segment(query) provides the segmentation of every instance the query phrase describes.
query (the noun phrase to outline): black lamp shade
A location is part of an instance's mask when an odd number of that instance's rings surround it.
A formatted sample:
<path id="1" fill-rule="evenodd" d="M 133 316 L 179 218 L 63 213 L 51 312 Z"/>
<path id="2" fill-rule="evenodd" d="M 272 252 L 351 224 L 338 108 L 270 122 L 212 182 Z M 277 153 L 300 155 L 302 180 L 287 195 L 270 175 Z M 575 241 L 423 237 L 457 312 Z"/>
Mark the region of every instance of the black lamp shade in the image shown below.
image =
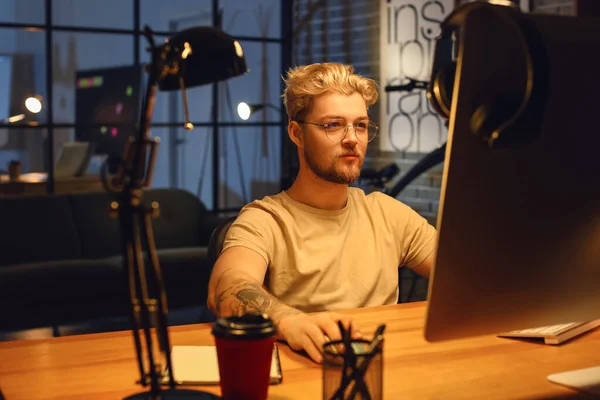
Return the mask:
<path id="1" fill-rule="evenodd" d="M 208 26 L 190 28 L 180 32 L 167 41 L 162 48 L 167 60 L 176 60 L 173 62 L 179 62 L 185 88 L 217 82 L 241 75 L 247 72 L 247 67 L 243 50 L 239 42 L 229 35 L 217 28 Z M 159 90 L 163 91 L 180 90 L 180 84 L 178 74 L 168 74 L 157 82 Z M 185 53 L 185 58 L 181 56 Z"/>

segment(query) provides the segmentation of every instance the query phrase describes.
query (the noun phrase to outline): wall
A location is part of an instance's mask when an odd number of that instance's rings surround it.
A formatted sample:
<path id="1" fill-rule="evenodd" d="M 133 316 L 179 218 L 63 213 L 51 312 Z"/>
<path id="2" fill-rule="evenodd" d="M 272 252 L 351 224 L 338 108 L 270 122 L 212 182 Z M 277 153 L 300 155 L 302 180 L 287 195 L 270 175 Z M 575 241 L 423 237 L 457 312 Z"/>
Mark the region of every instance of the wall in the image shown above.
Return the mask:
<path id="1" fill-rule="evenodd" d="M 358 0 L 351 2 L 344 0 L 319 1 L 315 0 L 296 0 L 295 23 L 299 33 L 296 40 L 294 51 L 294 62 L 298 64 L 327 61 L 353 62 L 358 72 L 380 81 L 381 90 L 388 83 L 380 71 L 382 61 L 388 61 L 398 53 L 390 54 L 389 50 L 382 46 L 375 45 L 386 27 L 387 15 L 381 15 L 381 10 L 386 10 L 394 1 L 378 1 Z M 438 134 L 437 127 L 421 142 L 422 146 L 406 146 L 410 131 L 408 123 L 396 133 L 398 141 L 396 146 L 389 146 L 389 139 L 381 137 L 386 134 L 385 130 L 370 144 L 364 167 L 378 169 L 392 162 L 398 165 L 401 172 L 390 185 L 391 186 L 416 164 L 430 150 L 444 142 L 447 134 L 445 128 Z M 402 201 L 410 206 L 435 225 L 437 220 L 443 165 L 438 165 L 422 175 L 397 196 Z M 574 15 L 574 0 L 533 0 L 531 12 Z M 407 36 L 403 42 L 411 42 L 410 33 L 414 32 L 415 24 L 402 24 L 399 28 L 399 37 Z M 423 17 L 423 13 L 418 13 L 417 28 L 432 28 L 432 34 L 435 28 Z M 401 3 L 408 3 L 420 10 L 428 3 L 435 3 L 425 0 L 408 0 Z M 428 111 L 423 91 L 414 91 L 420 98 L 416 102 L 420 101 L 423 113 Z M 426 68 L 421 68 L 421 73 L 412 78 L 427 80 Z M 425 13 L 431 19 L 440 19 L 438 14 Z M 423 48 L 431 50 L 429 40 L 424 40 Z M 520 7 L 525 8 L 529 5 L 529 0 L 524 0 Z M 400 95 L 396 94 L 391 103 L 397 102 Z M 374 111 L 372 115 L 379 115 L 379 111 Z M 367 191 L 375 188 L 366 186 Z M 445 15 L 448 11 L 447 7 L 443 10 Z M 386 102 L 385 94 L 381 101 Z M 447 2 L 439 3 L 448 6 Z M 430 6 L 433 13 L 435 7 Z M 401 41 L 396 46 L 400 47 Z"/>
<path id="2" fill-rule="evenodd" d="M 381 60 L 381 103 L 380 122 L 381 132 L 380 147 L 381 151 L 424 153 L 434 150 L 445 142 L 447 133 L 443 120 L 430 105 L 423 89 L 408 91 L 388 91 L 382 90 L 389 86 L 398 86 L 408 84 L 410 79 L 425 82 L 430 78 L 436 39 L 441 32 L 439 25 L 454 8 L 454 0 L 393 0 L 385 3 L 380 10 L 380 40 L 381 54 L 385 54 L 385 58 Z"/>
<path id="3" fill-rule="evenodd" d="M 0 29 L 0 34 L 3 40 L 0 40 L 0 54 L 11 54 L 14 52 L 15 46 L 16 31 L 11 29 Z M 0 22 L 14 22 L 15 12 L 15 6 L 16 0 L 0 0 Z"/>

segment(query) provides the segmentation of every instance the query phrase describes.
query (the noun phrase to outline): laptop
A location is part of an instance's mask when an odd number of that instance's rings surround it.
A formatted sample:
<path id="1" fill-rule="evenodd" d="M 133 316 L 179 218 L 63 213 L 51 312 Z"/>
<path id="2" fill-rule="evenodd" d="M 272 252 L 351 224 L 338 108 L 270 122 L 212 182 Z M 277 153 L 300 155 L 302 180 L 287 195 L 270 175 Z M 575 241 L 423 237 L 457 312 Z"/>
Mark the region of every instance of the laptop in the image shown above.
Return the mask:
<path id="1" fill-rule="evenodd" d="M 90 160 L 94 152 L 95 144 L 91 142 L 66 142 L 63 145 L 59 156 L 55 164 L 54 173 L 55 179 L 80 177 L 85 175 L 89 166 Z"/>

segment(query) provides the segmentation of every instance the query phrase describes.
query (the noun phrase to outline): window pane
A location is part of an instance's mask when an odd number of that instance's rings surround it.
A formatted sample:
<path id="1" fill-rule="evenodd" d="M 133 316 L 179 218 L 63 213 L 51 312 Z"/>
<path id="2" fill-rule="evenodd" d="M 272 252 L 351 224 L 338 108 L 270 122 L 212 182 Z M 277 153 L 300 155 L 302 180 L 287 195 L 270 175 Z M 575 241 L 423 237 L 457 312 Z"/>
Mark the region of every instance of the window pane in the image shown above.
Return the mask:
<path id="1" fill-rule="evenodd" d="M 267 195 L 277 194 L 280 190 L 281 142 L 282 135 L 280 127 L 221 127 L 219 133 L 220 152 L 222 156 L 219 188 L 221 189 L 220 198 L 221 208 L 230 208 L 241 207 L 255 199 L 259 199 Z"/>
<path id="2" fill-rule="evenodd" d="M 111 0 L 93 1 L 63 0 L 52 0 L 53 22 L 54 25 L 74 26 L 96 28 L 133 29 L 133 0 Z"/>
<path id="3" fill-rule="evenodd" d="M 212 16 L 211 12 L 212 0 L 172 0 L 168 1 L 160 0 L 141 0 L 140 20 L 141 28 L 147 25 L 153 30 L 167 32 L 177 31 L 181 29 L 174 28 L 172 24 L 179 25 L 185 21 L 189 26 L 200 25 L 212 25 Z"/>
<path id="4" fill-rule="evenodd" d="M 71 124 L 78 124 L 76 128 L 61 134 L 56 134 L 55 145 L 58 145 L 57 141 L 83 141 L 95 143 L 95 154 L 99 155 L 108 154 L 115 157 L 120 157 L 128 137 L 134 134 L 134 124 L 138 122 L 141 93 L 141 70 L 133 68 L 133 37 L 125 35 L 57 32 L 53 34 L 53 76 L 53 115 L 54 123 Z"/>
<path id="5" fill-rule="evenodd" d="M 32 122 L 36 121 L 42 123 L 46 122 L 46 105 L 48 100 L 46 96 L 46 87 L 45 32 L 16 29 L 0 29 L 0 37 L 12 37 L 19 50 L 18 54 L 0 56 L 0 119 L 21 115 L 20 120 L 13 120 L 14 123 Z M 41 95 L 41 111 L 37 113 L 29 112 L 25 105 L 26 98 Z"/>
<path id="6" fill-rule="evenodd" d="M 31 192 L 44 193 L 46 189 L 42 182 L 46 180 L 45 172 L 47 171 L 46 154 L 46 129 L 18 126 L 13 128 L 8 128 L 0 127 L 0 171 L 2 183 L 0 195 L 9 194 L 18 194 L 25 193 L 25 189 Z M 24 187 L 15 185 L 4 185 L 9 179 L 8 174 L 10 161 L 20 163 L 20 173 L 22 179 L 38 183 L 37 185 Z"/>
<path id="7" fill-rule="evenodd" d="M 13 39 L 14 46 L 20 50 L 18 55 L 13 49 L 12 54 L 0 57 L 0 120 L 13 125 L 9 128 L 0 129 L 0 170 L 4 174 L 8 169 L 8 164 L 11 160 L 21 162 L 21 173 L 46 172 L 46 130 L 41 128 L 25 127 L 23 122 L 34 122 L 45 123 L 47 102 L 45 87 L 46 83 L 45 64 L 45 36 L 44 32 L 9 29 L 0 29 L 0 37 L 9 37 Z M 30 112 L 25 105 L 25 100 L 29 97 L 40 95 L 42 110 L 37 113 Z M 27 187 L 42 194 L 45 190 L 45 185 L 42 183 Z M 23 191 L 23 187 L 18 188 L 9 185 L 1 187 L 5 190 L 18 190 Z M 40 181 L 43 177 L 29 175 L 24 178 Z M 9 123 L 5 118 L 11 118 Z"/>
<path id="8" fill-rule="evenodd" d="M 45 4 L 44 0 L 13 0 L 11 1 L 2 1 L 1 3 L 0 22 L 22 23 L 35 24 L 45 24 Z"/>
<path id="9" fill-rule="evenodd" d="M 281 38 L 280 19 L 281 17 L 280 0 L 258 0 L 252 1 L 222 0 L 223 18 L 223 30 L 232 35 L 264 37 L 271 38 Z"/>
<path id="10" fill-rule="evenodd" d="M 213 197 L 213 185 L 212 176 L 213 166 L 211 130 L 205 127 L 197 127 L 190 131 L 176 127 L 167 128 L 160 127 L 152 129 L 151 136 L 160 138 L 152 188 L 181 188 L 200 197 L 207 208 L 212 209 Z"/>
<path id="11" fill-rule="evenodd" d="M 15 29 L 6 29 L 0 28 L 0 54 L 5 55 L 15 54 L 16 39 L 16 35 L 19 30 Z"/>
<path id="12" fill-rule="evenodd" d="M 54 40 L 53 57 L 54 75 L 53 87 L 55 104 L 53 110 L 54 121 L 64 123 L 75 123 L 76 103 L 77 74 L 82 74 L 90 70 L 103 70 L 133 65 L 133 38 L 129 36 L 110 34 L 98 34 L 63 32 L 55 32 L 53 36 Z M 96 84 L 100 84 L 99 80 Z"/>
<path id="13" fill-rule="evenodd" d="M 25 127 L 21 125 L 16 127 L 6 128 L 0 127 L 0 196 L 10 194 L 42 194 L 47 192 L 48 150 L 48 130 L 43 127 Z M 61 159 L 63 147 L 66 143 L 73 140 L 74 132 L 73 128 L 55 128 L 53 132 L 54 138 L 53 155 L 55 178 L 54 193 L 66 193 L 103 190 L 98 174 L 102 160 L 96 158 L 91 160 L 85 177 L 73 179 L 69 176 L 65 176 L 65 164 L 72 166 L 72 159 Z M 10 176 L 7 176 L 9 168 L 8 164 L 15 161 L 19 162 L 21 172 L 19 184 L 10 184 Z"/>
<path id="14" fill-rule="evenodd" d="M 219 197 L 220 209 L 239 208 L 253 200 L 271 194 L 277 194 L 280 190 L 281 138 L 280 129 L 276 127 L 219 127 L 220 168 Z M 197 127 L 190 131 L 186 131 L 182 128 L 153 128 L 152 135 L 161 139 L 156 160 L 153 187 L 178 187 L 200 196 L 206 207 L 213 210 L 213 144 L 212 129 L 205 127 Z"/>
<path id="15" fill-rule="evenodd" d="M 244 51 L 249 72 L 242 76 L 233 78 L 224 82 L 225 88 L 221 91 L 220 98 L 221 120 L 241 122 L 237 112 L 237 105 L 241 102 L 252 104 L 270 104 L 248 120 L 252 122 L 271 121 L 277 122 L 281 120 L 282 116 L 285 112 L 282 107 L 281 100 L 281 92 L 282 88 L 280 60 L 280 44 L 240 41 Z"/>

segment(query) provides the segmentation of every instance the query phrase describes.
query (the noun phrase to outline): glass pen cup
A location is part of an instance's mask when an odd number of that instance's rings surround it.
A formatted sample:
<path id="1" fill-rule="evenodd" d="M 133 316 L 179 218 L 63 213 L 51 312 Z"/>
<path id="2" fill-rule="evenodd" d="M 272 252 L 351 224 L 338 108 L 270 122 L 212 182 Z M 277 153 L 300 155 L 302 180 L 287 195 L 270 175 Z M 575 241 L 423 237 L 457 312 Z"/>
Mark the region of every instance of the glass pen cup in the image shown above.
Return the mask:
<path id="1" fill-rule="evenodd" d="M 322 400 L 347 399 L 382 399 L 383 393 L 383 338 L 374 345 L 366 340 L 350 340 L 350 349 L 346 349 L 343 341 L 333 341 L 326 343 L 323 347 L 322 379 L 323 389 Z"/>

